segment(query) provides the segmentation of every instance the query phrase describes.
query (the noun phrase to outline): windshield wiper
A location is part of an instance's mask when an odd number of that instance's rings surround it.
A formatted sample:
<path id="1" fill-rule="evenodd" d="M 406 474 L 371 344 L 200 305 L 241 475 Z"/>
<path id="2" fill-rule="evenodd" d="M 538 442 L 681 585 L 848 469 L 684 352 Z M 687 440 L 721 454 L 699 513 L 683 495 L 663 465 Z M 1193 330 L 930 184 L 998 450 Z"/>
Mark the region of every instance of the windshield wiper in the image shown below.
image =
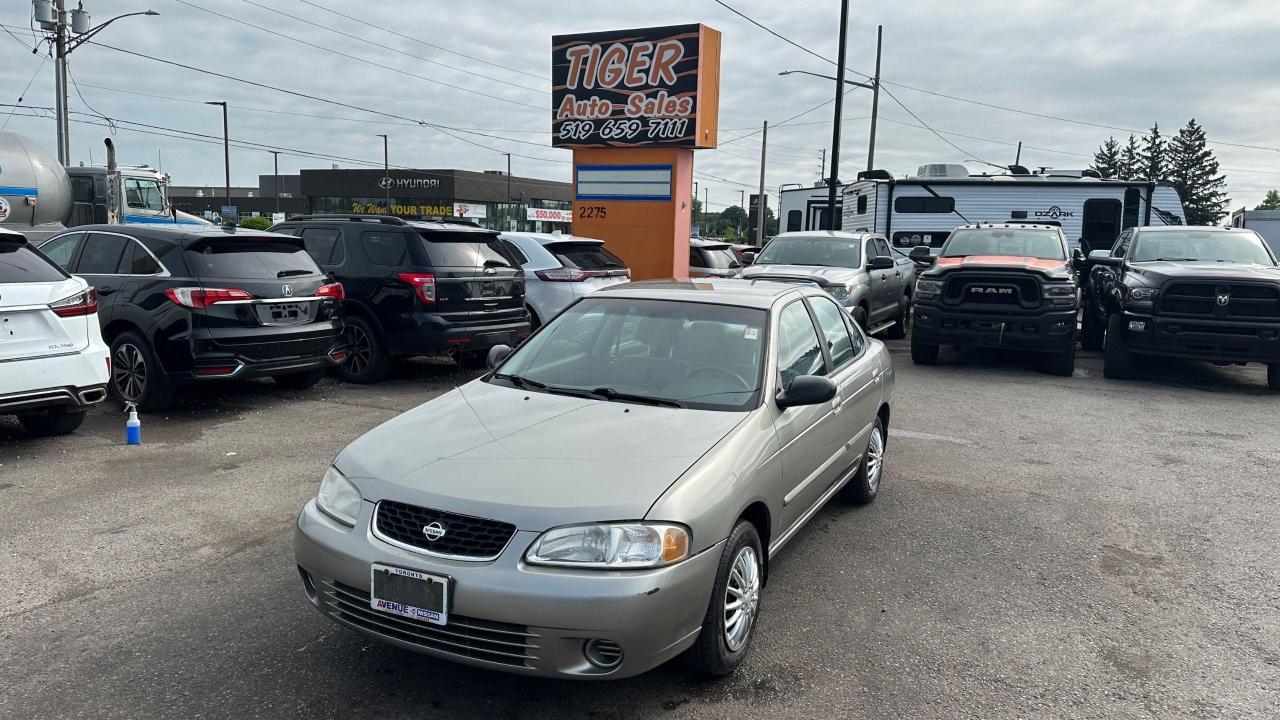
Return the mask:
<path id="1" fill-rule="evenodd" d="M 508 373 L 496 373 L 492 376 L 496 379 L 506 380 L 516 387 L 523 388 L 531 388 L 543 390 L 549 389 L 547 385 L 538 381 L 526 378 L 519 375 Z"/>
<path id="2" fill-rule="evenodd" d="M 592 395 L 600 397 L 610 401 L 632 402 L 636 403 L 667 407 L 684 408 L 683 404 L 674 400 L 620 392 L 610 387 L 599 387 L 589 391 Z"/>
<path id="3" fill-rule="evenodd" d="M 290 269 L 277 272 L 276 277 L 281 278 L 293 276 L 308 275 L 312 274 L 313 271 L 304 269 Z"/>

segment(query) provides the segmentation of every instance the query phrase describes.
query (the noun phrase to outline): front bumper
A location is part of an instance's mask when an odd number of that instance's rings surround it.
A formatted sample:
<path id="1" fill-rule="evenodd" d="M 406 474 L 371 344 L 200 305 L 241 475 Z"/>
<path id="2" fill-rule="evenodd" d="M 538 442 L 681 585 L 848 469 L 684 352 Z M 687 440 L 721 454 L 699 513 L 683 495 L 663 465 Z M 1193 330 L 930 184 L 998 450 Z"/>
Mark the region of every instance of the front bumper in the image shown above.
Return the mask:
<path id="1" fill-rule="evenodd" d="M 1073 307 L 1036 314 L 983 313 L 949 309 L 943 306 L 916 304 L 913 309 L 912 333 L 922 342 L 934 345 L 954 345 L 964 347 L 1000 347 L 1048 352 L 1060 352 L 1073 341 L 1076 324 L 1077 308 Z"/>
<path id="2" fill-rule="evenodd" d="M 642 673 L 678 655 L 695 641 L 706 612 L 722 548 L 722 542 L 677 565 L 652 570 L 607 572 L 531 566 L 523 562 L 523 554 L 539 533 L 518 530 L 498 559 L 487 562 L 454 561 L 408 551 L 378 540 L 370 530 L 374 504 L 365 501 L 355 529 L 341 525 L 319 511 L 311 500 L 300 513 L 293 546 L 308 597 L 319 611 L 333 621 L 374 638 L 408 650 L 474 666 L 534 676 L 582 679 L 617 679 Z M 374 561 L 452 577 L 449 626 L 430 625 L 372 610 L 369 606 L 370 566 Z M 590 664 L 583 651 L 592 639 L 613 641 L 622 649 L 622 663 L 608 670 Z"/>
<path id="3" fill-rule="evenodd" d="M 1280 363 L 1280 325 L 1204 319 L 1187 319 L 1169 318 L 1125 311 L 1127 348 L 1132 352 L 1219 362 L 1245 362 Z M 1140 330 L 1136 329 L 1139 323 L 1144 327 Z"/>

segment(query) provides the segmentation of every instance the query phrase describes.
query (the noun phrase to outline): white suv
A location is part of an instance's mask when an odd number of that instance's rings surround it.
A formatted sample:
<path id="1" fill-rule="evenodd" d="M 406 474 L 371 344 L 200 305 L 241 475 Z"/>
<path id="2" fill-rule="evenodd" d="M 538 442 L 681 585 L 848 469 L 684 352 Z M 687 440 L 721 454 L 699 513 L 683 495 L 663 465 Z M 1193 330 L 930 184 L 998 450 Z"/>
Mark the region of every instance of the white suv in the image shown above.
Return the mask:
<path id="1" fill-rule="evenodd" d="M 576 299 L 601 288 L 630 281 L 630 270 L 622 260 L 605 249 L 603 240 L 556 233 L 505 232 L 500 235 L 507 250 L 522 267 L 525 278 L 525 298 L 530 314 L 531 326 L 535 329 L 552 319 Z"/>
<path id="2" fill-rule="evenodd" d="M 105 400 L 109 372 L 109 352 L 101 337 L 96 290 L 81 279 L 69 275 L 29 243 L 21 234 L 0 229 L 0 415 L 16 415 L 27 431 L 36 436 L 62 435 L 74 431 L 83 422 L 88 406 Z"/>

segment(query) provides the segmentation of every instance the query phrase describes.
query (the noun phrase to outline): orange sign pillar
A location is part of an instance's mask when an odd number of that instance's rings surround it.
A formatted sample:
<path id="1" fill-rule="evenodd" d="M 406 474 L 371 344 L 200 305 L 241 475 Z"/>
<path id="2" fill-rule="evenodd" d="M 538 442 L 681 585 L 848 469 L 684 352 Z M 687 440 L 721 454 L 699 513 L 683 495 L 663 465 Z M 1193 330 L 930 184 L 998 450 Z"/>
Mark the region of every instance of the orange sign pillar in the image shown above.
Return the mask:
<path id="1" fill-rule="evenodd" d="M 605 240 L 607 248 L 626 262 L 632 273 L 632 280 L 672 278 L 687 279 L 692 210 L 691 206 L 692 190 L 693 150 L 680 148 L 576 148 L 573 155 L 575 168 L 670 166 L 670 199 L 639 200 L 579 199 L 574 200 L 573 234 Z M 575 196 L 591 197 L 590 193 L 575 193 Z"/>

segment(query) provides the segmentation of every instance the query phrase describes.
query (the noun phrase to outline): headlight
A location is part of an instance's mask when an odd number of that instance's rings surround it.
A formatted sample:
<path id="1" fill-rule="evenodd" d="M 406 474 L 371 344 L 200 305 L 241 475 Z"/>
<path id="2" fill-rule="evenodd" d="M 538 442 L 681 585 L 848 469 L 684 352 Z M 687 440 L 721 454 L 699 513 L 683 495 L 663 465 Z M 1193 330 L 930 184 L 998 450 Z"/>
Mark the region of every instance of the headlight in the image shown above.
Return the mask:
<path id="1" fill-rule="evenodd" d="M 1054 285 L 1043 285 L 1044 294 L 1052 305 L 1072 305 L 1076 302 L 1077 290 L 1074 285 L 1064 284 L 1058 284 Z"/>
<path id="2" fill-rule="evenodd" d="M 1158 289 L 1146 287 L 1126 287 L 1124 294 L 1125 300 L 1128 302 L 1149 304 L 1153 302 L 1158 294 Z"/>
<path id="3" fill-rule="evenodd" d="M 847 286 L 832 286 L 827 288 L 829 294 L 842 303 L 848 299 L 853 287 L 845 285 Z"/>
<path id="4" fill-rule="evenodd" d="M 322 478 L 317 495 L 317 504 L 320 509 L 335 519 L 349 526 L 354 526 L 360 510 L 361 497 L 357 488 L 334 467 L 330 465 Z"/>
<path id="5" fill-rule="evenodd" d="M 554 528 L 542 534 L 527 551 L 525 560 L 532 564 L 590 568 L 625 569 L 659 567 L 681 561 L 689 555 L 689 531 L 680 525 L 641 523 L 619 523 L 569 526 Z"/>
<path id="6" fill-rule="evenodd" d="M 942 292 L 943 283 L 940 281 L 921 279 L 916 282 L 915 292 L 916 297 L 928 299 L 933 297 Z"/>

